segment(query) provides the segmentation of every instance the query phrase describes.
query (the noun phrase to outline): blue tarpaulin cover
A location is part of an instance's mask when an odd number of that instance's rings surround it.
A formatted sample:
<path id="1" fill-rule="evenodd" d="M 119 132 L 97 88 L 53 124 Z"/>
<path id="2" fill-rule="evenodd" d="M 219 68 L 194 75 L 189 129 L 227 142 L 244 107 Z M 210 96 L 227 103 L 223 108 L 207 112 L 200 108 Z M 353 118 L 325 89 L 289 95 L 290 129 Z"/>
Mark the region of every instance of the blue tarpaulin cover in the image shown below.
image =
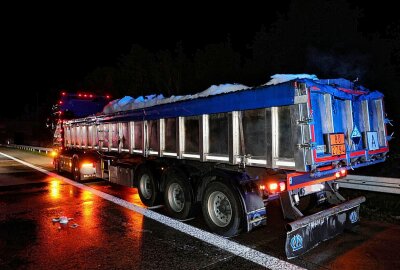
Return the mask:
<path id="1" fill-rule="evenodd" d="M 267 85 L 245 89 L 238 91 L 191 99 L 158 105 L 132 110 L 102 115 L 97 118 L 100 122 L 121 121 L 133 121 L 152 120 L 162 118 L 169 118 L 183 116 L 191 116 L 254 109 L 271 107 L 276 106 L 285 106 L 294 104 L 295 89 L 294 82 L 305 83 L 312 93 L 328 93 L 340 99 L 354 100 L 375 99 L 384 97 L 381 93 L 377 91 L 369 92 L 365 87 L 358 87 L 354 89 L 347 87 L 354 87 L 354 83 L 344 79 L 326 79 L 322 80 L 300 79 L 294 80 L 274 85 Z"/>

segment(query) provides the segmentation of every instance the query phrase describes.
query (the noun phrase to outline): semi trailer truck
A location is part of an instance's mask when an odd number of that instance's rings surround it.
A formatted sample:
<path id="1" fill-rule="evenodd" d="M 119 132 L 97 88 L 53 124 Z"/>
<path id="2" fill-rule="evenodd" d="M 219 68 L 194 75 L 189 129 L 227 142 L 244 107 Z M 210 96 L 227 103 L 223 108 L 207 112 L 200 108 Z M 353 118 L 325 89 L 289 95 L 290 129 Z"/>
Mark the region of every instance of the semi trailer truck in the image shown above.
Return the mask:
<path id="1" fill-rule="evenodd" d="M 360 204 L 366 200 L 363 196 L 349 200 L 340 195 L 337 180 L 345 177 L 348 170 L 383 162 L 389 150 L 383 99 L 383 93 L 372 91 L 344 79 L 324 79 L 296 78 L 291 80 L 255 87 L 234 87 L 230 90 L 201 93 L 196 95 L 165 98 L 161 96 L 149 98 L 126 99 L 112 101 L 103 109 L 110 97 L 100 97 L 89 94 L 62 94 L 58 107 L 59 118 L 54 135 L 54 144 L 57 154 L 54 158 L 55 170 L 70 172 L 76 181 L 99 178 L 118 184 L 137 188 L 141 201 L 148 207 L 163 204 L 170 216 L 182 220 L 189 218 L 201 210 L 204 220 L 212 232 L 228 237 L 251 230 L 268 222 L 267 204 L 278 199 L 284 218 L 288 221 L 285 248 L 288 259 L 302 254 L 318 244 L 358 224 Z"/>

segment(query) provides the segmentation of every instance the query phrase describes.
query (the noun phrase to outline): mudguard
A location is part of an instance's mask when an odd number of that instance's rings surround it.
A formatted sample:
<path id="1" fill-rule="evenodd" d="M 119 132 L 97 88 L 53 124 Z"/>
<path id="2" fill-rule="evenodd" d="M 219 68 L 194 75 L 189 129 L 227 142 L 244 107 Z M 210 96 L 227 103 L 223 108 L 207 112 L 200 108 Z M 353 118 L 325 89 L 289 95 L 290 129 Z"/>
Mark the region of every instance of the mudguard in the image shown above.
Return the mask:
<path id="1" fill-rule="evenodd" d="M 288 224 L 288 229 L 285 247 L 286 254 L 288 258 L 293 258 L 303 254 L 320 243 L 341 233 L 346 229 L 349 229 L 355 226 L 359 221 L 359 209 L 361 203 L 365 202 L 365 197 L 359 197 L 328 209 L 294 221 Z"/>
<path id="2" fill-rule="evenodd" d="M 267 213 L 265 205 L 262 198 L 256 190 L 251 190 L 251 188 L 245 188 L 245 186 L 256 180 L 250 177 L 246 172 L 241 172 L 225 169 L 220 168 L 216 168 L 207 175 L 213 176 L 217 176 L 222 179 L 233 189 L 237 191 L 241 200 L 241 204 L 243 208 L 244 217 L 244 230 L 248 232 L 252 230 L 257 227 L 261 226 L 266 225 L 267 221 Z M 204 180 L 203 184 L 207 182 Z"/>

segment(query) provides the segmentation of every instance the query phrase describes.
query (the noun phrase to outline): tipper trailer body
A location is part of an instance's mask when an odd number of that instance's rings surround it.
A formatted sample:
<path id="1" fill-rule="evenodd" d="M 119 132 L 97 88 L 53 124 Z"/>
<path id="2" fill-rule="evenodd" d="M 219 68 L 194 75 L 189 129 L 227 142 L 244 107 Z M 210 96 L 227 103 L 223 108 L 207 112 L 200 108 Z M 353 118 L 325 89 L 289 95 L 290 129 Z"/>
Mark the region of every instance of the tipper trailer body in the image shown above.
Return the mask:
<path id="1" fill-rule="evenodd" d="M 338 185 L 335 180 L 345 177 L 348 170 L 385 161 L 388 150 L 388 140 L 382 93 L 358 87 L 345 79 L 323 80 L 297 79 L 274 85 L 267 85 L 214 95 L 155 102 L 128 110 L 97 114 L 79 118 L 60 120 L 55 133 L 55 143 L 59 151 L 54 163 L 56 170 L 72 172 L 75 180 L 102 178 L 114 183 L 137 188 L 142 202 L 148 206 L 163 203 L 171 216 L 183 220 L 194 214 L 197 208 L 201 208 L 206 222 L 212 231 L 225 236 L 231 236 L 267 223 L 266 205 L 273 200 L 279 199 L 284 217 L 289 220 L 285 251 L 289 258 L 298 256 L 318 244 L 357 224 L 359 217 L 359 205 L 366 199 L 362 197 L 347 201 L 338 193 Z"/>

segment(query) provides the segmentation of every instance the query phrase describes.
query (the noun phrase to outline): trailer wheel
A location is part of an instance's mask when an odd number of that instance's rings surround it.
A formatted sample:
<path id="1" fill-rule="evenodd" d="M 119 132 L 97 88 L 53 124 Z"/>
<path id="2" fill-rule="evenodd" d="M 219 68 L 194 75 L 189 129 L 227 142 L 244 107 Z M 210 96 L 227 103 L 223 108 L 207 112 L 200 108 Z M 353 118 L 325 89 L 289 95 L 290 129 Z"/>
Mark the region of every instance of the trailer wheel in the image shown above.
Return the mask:
<path id="1" fill-rule="evenodd" d="M 224 183 L 216 181 L 209 184 L 205 191 L 202 203 L 202 210 L 206 222 L 212 231 L 227 237 L 234 236 L 240 232 L 243 216 L 241 208 L 239 196 L 229 187 Z"/>
<path id="2" fill-rule="evenodd" d="M 61 171 L 60 159 L 54 159 L 54 168 L 57 173 L 60 173 Z"/>
<path id="3" fill-rule="evenodd" d="M 56 169 L 57 173 L 61 173 L 61 166 L 60 161 L 61 163 L 60 159 L 57 159 L 56 164 Z"/>
<path id="4" fill-rule="evenodd" d="M 172 217 L 179 219 L 186 219 L 191 216 L 192 212 L 193 197 L 190 185 L 185 181 L 184 177 L 174 172 L 167 174 L 167 182 L 165 188 L 164 196 L 164 200 L 167 210 Z"/>
<path id="5" fill-rule="evenodd" d="M 137 184 L 139 196 L 143 204 L 147 206 L 154 206 L 156 203 L 158 196 L 158 188 L 156 184 L 152 173 L 148 168 L 144 167 L 143 167 L 141 168 L 140 168 L 137 174 Z"/>
<path id="6" fill-rule="evenodd" d="M 77 158 L 74 158 L 73 161 L 72 169 L 72 173 L 74 181 L 79 182 L 80 182 L 81 178 L 80 170 L 79 166 L 79 162 Z"/>

